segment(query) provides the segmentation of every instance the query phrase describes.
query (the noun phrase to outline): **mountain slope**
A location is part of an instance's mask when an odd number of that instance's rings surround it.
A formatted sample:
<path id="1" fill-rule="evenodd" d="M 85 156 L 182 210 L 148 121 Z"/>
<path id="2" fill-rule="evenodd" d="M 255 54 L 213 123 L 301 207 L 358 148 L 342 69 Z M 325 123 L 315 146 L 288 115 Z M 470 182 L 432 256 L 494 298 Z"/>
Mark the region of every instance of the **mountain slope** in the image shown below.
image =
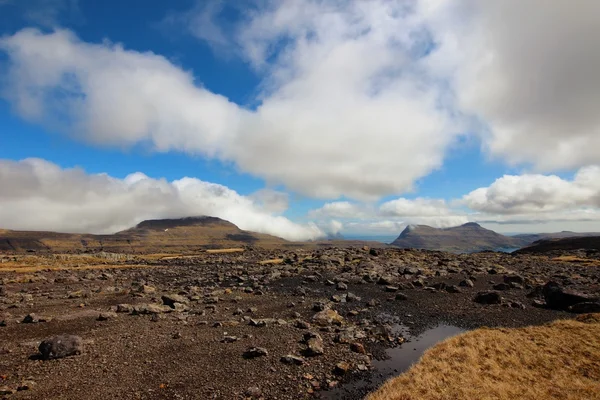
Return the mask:
<path id="1" fill-rule="evenodd" d="M 534 254 L 554 252 L 569 252 L 581 250 L 596 253 L 600 252 L 600 235 L 596 236 L 583 236 L 577 237 L 555 238 L 539 240 L 526 247 L 525 247 L 516 252 L 523 254 Z"/>
<path id="2" fill-rule="evenodd" d="M 246 245 L 251 245 L 261 247 L 280 247 L 289 243 L 283 239 L 274 236 L 241 230 L 235 225 L 227 221 L 213 217 L 200 216 L 177 219 L 148 220 L 140 223 L 134 227 L 117 233 L 108 235 L 76 234 L 49 232 L 0 230 L 0 251 L 15 252 L 89 252 L 102 251 L 128 253 L 187 252 L 211 248 L 240 247 Z"/>
<path id="3" fill-rule="evenodd" d="M 454 252 L 471 252 L 487 250 L 518 248 L 528 243 L 522 239 L 502 235 L 482 227 L 476 223 L 468 223 L 463 225 L 455 227 L 439 229 L 424 225 L 408 226 L 392 244 L 397 247 L 436 250 Z"/>

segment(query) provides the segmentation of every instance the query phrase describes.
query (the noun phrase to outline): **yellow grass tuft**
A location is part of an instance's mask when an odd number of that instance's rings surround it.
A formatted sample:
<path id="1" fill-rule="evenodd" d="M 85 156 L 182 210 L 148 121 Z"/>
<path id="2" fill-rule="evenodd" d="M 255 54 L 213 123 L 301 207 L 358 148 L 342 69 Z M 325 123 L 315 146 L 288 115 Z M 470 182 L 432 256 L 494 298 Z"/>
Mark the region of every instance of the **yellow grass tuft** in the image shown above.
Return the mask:
<path id="1" fill-rule="evenodd" d="M 284 259 L 280 258 L 276 259 L 274 259 L 259 261 L 258 263 L 262 265 L 271 264 L 282 264 L 284 261 Z"/>
<path id="2" fill-rule="evenodd" d="M 551 259 L 551 261 L 574 263 L 586 266 L 600 266 L 600 260 L 585 258 L 578 257 L 573 255 L 563 255 Z"/>
<path id="3" fill-rule="evenodd" d="M 513 329 L 493 329 L 483 328 L 451 338 L 435 346 L 424 354 L 420 361 L 405 373 L 386 382 L 379 390 L 368 396 L 366 400 L 382 400 L 503 399 L 545 399 L 584 400 L 600 399 L 600 314 L 582 315 L 575 320 L 560 320 L 547 325 Z"/>

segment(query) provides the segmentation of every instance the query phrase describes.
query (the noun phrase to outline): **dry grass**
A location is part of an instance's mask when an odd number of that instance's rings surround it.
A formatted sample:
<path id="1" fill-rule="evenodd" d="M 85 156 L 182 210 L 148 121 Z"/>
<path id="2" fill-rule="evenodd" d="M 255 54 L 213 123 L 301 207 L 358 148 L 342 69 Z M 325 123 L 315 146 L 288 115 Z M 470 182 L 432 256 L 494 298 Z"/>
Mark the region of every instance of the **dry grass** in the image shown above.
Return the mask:
<path id="1" fill-rule="evenodd" d="M 206 253 L 212 254 L 229 253 L 245 252 L 244 248 L 227 248 L 223 249 L 210 249 L 206 250 Z"/>
<path id="2" fill-rule="evenodd" d="M 405 373 L 388 381 L 379 390 L 367 397 L 367 400 L 470 399 L 548 399 L 583 400 L 600 399 L 600 314 L 587 314 L 575 320 L 560 320 L 547 325 L 513 329 L 493 329 L 483 328 L 451 338 L 435 346 L 424 354 L 420 361 Z"/>
<path id="3" fill-rule="evenodd" d="M 280 258 L 276 258 L 278 259 L 274 259 L 259 261 L 258 263 L 262 265 L 273 264 L 282 264 L 284 261 L 284 259 Z"/>
<path id="4" fill-rule="evenodd" d="M 584 258 L 579 257 L 572 255 L 563 255 L 551 259 L 551 261 L 574 263 L 585 266 L 600 266 L 600 260 Z"/>

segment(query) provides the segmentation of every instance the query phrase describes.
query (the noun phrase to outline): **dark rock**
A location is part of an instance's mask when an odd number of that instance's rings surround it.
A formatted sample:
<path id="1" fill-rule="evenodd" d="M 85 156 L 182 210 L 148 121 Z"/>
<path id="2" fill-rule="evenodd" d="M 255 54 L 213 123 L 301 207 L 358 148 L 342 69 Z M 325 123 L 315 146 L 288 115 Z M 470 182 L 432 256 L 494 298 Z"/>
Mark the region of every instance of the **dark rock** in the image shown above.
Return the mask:
<path id="1" fill-rule="evenodd" d="M 561 310 L 569 310 L 569 307 L 579 303 L 590 302 L 597 302 L 598 299 L 571 291 L 566 291 L 558 285 L 558 283 L 552 281 L 545 284 L 542 289 L 542 292 L 546 303 L 549 308 Z"/>
<path id="2" fill-rule="evenodd" d="M 470 287 L 471 289 L 474 285 L 473 281 L 469 279 L 465 279 L 459 283 L 459 286 L 466 287 Z"/>
<path id="3" fill-rule="evenodd" d="M 164 305 L 166 305 L 173 309 L 176 308 L 175 303 L 186 304 L 188 303 L 188 299 L 180 295 L 176 294 L 168 294 L 161 296 Z"/>
<path id="4" fill-rule="evenodd" d="M 248 349 L 243 354 L 244 358 L 250 359 L 268 355 L 268 353 L 267 349 L 260 347 L 252 347 Z"/>
<path id="5" fill-rule="evenodd" d="M 397 293 L 395 296 L 395 300 L 399 300 L 401 301 L 408 300 L 408 296 L 403 293 Z"/>
<path id="6" fill-rule="evenodd" d="M 360 301 L 361 299 L 360 297 L 353 293 L 349 292 L 346 296 L 346 300 L 347 302 Z"/>
<path id="7" fill-rule="evenodd" d="M 442 282 L 438 282 L 440 283 L 433 284 L 432 287 L 436 290 L 444 290 L 446 287 L 447 286 L 446 283 Z"/>
<path id="8" fill-rule="evenodd" d="M 406 267 L 405 269 L 404 267 L 403 274 L 406 275 L 415 275 L 419 273 L 419 269 L 414 267 Z"/>
<path id="9" fill-rule="evenodd" d="M 503 278 L 505 283 L 508 284 L 516 283 L 522 285 L 525 281 L 523 277 L 515 274 L 516 275 L 507 275 Z"/>
<path id="10" fill-rule="evenodd" d="M 305 363 L 305 359 L 299 356 L 289 354 L 282 357 L 281 357 L 280 361 L 286 364 L 298 365 L 302 365 Z"/>
<path id="11" fill-rule="evenodd" d="M 31 313 L 24 317 L 24 320 L 23 318 L 22 323 L 36 323 L 45 322 L 49 321 L 49 319 L 45 317 L 39 316 L 33 313 Z"/>
<path id="12" fill-rule="evenodd" d="M 377 284 L 382 285 L 391 285 L 393 284 L 393 280 L 391 277 L 387 276 L 382 276 L 378 279 Z"/>
<path id="13" fill-rule="evenodd" d="M 356 343 L 351 343 L 350 347 L 351 351 L 361 354 L 366 354 L 366 351 L 364 347 L 361 343 L 355 342 Z"/>
<path id="14" fill-rule="evenodd" d="M 301 329 L 310 329 L 311 325 L 307 322 L 301 320 L 297 320 L 295 323 L 295 327 Z"/>
<path id="15" fill-rule="evenodd" d="M 82 350 L 82 340 L 79 336 L 64 334 L 51 337 L 41 342 L 38 349 L 41 354 L 43 359 L 56 359 L 74 355 L 81 354 Z"/>
<path id="16" fill-rule="evenodd" d="M 600 313 L 600 303 L 598 302 L 582 302 L 573 305 L 569 307 L 569 311 L 573 312 L 574 313 Z"/>
<path id="17" fill-rule="evenodd" d="M 474 299 L 474 301 L 481 304 L 499 304 L 502 302 L 502 298 L 498 292 L 492 291 L 486 291 L 477 293 Z"/>
<path id="18" fill-rule="evenodd" d="M 348 287 L 345 283 L 341 282 L 339 282 L 336 287 L 337 290 L 344 291 L 348 289 Z"/>
<path id="19" fill-rule="evenodd" d="M 395 292 L 399 290 L 400 289 L 396 286 L 386 286 L 385 289 L 386 292 Z"/>
<path id="20" fill-rule="evenodd" d="M 449 293 L 461 293 L 461 289 L 457 286 L 455 285 L 451 285 L 446 287 L 446 291 Z"/>
<path id="21" fill-rule="evenodd" d="M 510 285 L 506 283 L 497 283 L 499 284 L 495 284 L 493 287 L 494 290 L 502 291 L 510 289 Z"/>

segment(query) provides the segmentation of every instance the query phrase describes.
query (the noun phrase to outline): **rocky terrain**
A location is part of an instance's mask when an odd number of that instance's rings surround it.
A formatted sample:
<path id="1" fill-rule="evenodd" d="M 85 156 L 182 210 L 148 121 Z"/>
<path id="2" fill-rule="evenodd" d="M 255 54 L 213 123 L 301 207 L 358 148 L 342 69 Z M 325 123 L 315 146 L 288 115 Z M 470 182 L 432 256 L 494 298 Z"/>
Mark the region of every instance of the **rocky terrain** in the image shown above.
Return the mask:
<path id="1" fill-rule="evenodd" d="M 249 246 L 239 249 L 216 251 L 205 250 L 179 255 L 93 253 L 86 255 L 64 254 L 0 254 L 0 399 L 245 399 L 360 398 L 390 377 L 373 368 L 374 360 L 386 356 L 386 348 L 409 345 L 412 337 L 441 323 L 467 329 L 489 326 L 518 327 L 536 325 L 563 318 L 574 318 L 578 312 L 600 312 L 600 267 L 543 255 L 493 253 L 457 254 L 419 250 L 327 247 L 321 249 L 301 248 L 268 249 Z"/>

